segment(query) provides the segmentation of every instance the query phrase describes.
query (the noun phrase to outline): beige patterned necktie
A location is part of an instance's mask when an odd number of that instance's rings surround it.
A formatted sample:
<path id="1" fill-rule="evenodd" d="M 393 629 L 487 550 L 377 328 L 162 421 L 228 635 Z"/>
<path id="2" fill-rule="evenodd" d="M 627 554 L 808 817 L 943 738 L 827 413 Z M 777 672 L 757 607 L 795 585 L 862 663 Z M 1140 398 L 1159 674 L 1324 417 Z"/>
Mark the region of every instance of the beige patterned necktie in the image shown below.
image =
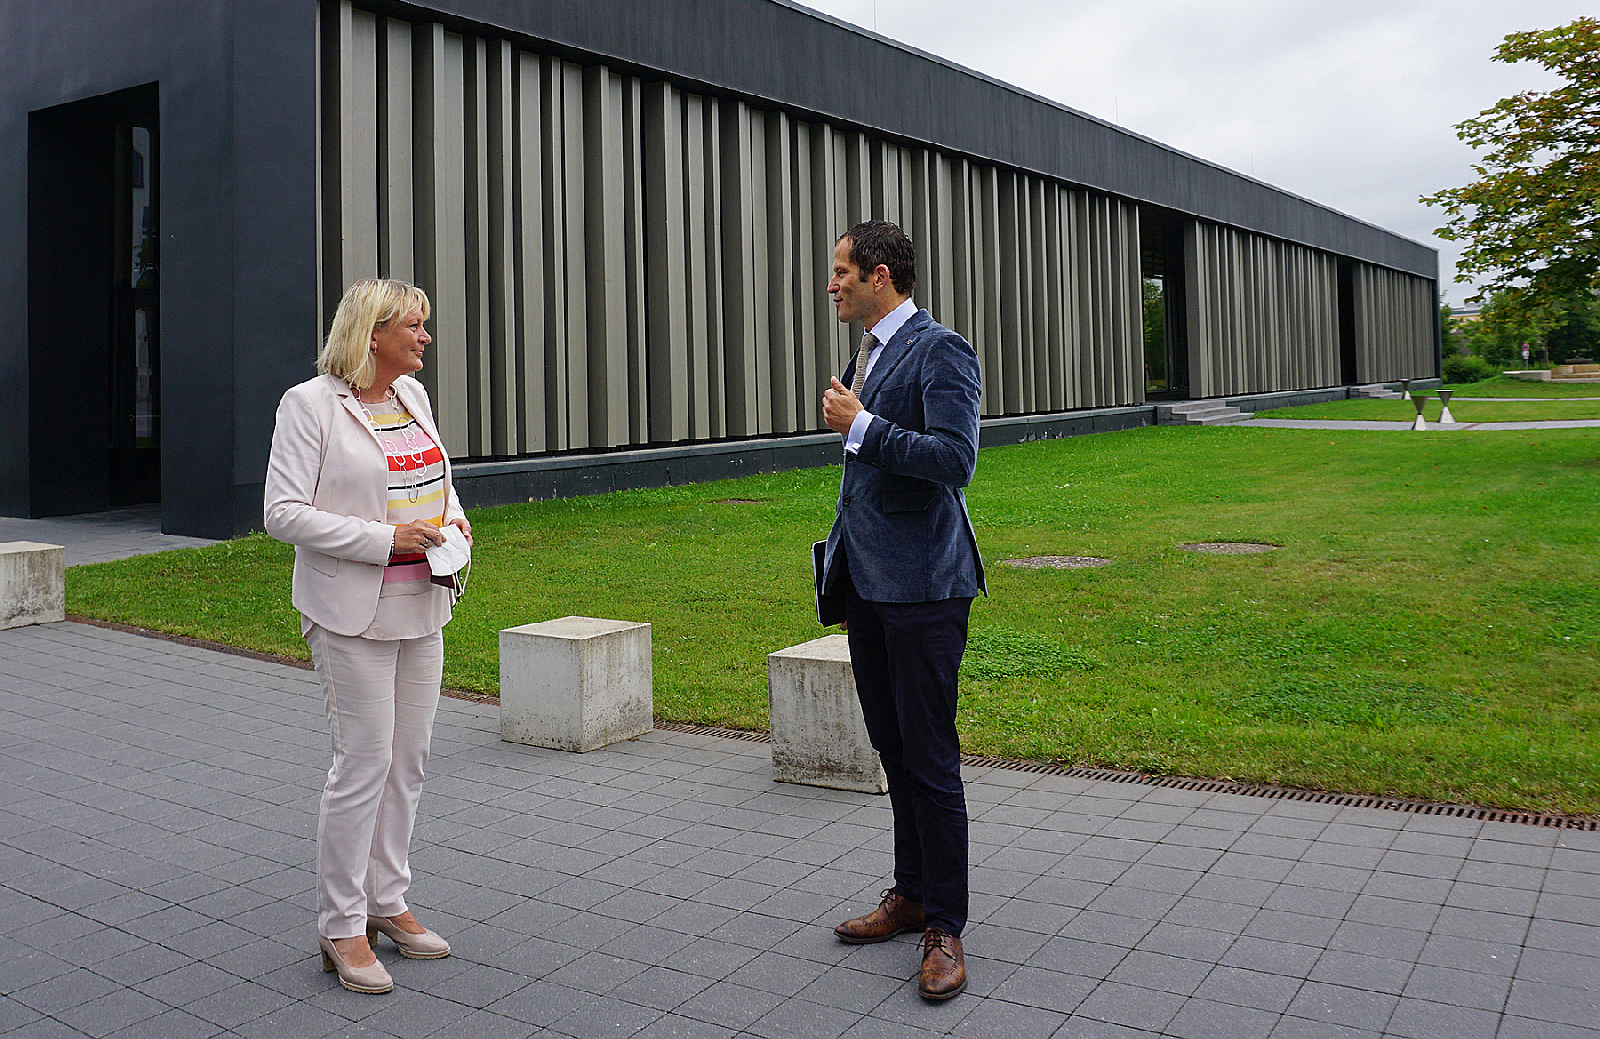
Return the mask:
<path id="1" fill-rule="evenodd" d="M 851 387 L 852 394 L 859 398 L 863 388 L 870 354 L 876 340 L 872 333 L 867 332 L 862 339 L 855 361 L 854 375 Z"/>

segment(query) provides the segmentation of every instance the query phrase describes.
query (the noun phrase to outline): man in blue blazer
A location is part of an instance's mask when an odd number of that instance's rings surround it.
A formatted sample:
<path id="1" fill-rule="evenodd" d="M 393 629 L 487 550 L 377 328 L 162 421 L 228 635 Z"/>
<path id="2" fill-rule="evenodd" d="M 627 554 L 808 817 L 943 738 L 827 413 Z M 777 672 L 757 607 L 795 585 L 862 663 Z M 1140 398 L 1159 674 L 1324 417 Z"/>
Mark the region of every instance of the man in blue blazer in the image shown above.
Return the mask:
<path id="1" fill-rule="evenodd" d="M 836 243 L 828 289 L 841 323 L 861 322 L 869 334 L 855 360 L 823 394 L 824 419 L 844 440 L 845 460 L 836 517 L 824 551 L 823 591 L 843 597 L 853 672 L 869 735 L 886 771 L 894 823 L 895 881 L 875 910 L 835 928 L 841 941 L 877 943 L 909 930 L 924 930 L 919 992 L 928 1000 L 948 999 L 964 989 L 967 979 L 960 936 L 968 915 L 968 828 L 956 727 L 957 681 L 973 598 L 985 590 L 983 570 L 962 490 L 972 480 L 977 456 L 981 379 L 977 355 L 966 341 L 914 306 L 915 251 L 909 238 L 894 223 L 871 221 L 854 226 Z"/>

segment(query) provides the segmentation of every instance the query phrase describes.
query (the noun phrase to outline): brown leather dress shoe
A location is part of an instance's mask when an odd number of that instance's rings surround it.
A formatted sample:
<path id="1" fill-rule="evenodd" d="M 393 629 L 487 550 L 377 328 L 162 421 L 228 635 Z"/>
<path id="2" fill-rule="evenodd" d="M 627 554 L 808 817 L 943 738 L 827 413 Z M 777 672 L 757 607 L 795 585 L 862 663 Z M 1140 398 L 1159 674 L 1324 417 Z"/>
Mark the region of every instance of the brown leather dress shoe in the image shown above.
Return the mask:
<path id="1" fill-rule="evenodd" d="M 867 915 L 847 920 L 835 928 L 835 934 L 844 942 L 854 944 L 867 944 L 885 941 L 899 934 L 921 928 L 924 921 L 924 907 L 901 896 L 893 889 L 882 892 L 880 905 Z"/>
<path id="2" fill-rule="evenodd" d="M 941 1001 L 951 998 L 963 991 L 968 983 L 961 940 L 936 928 L 928 928 L 923 939 L 924 954 L 919 979 L 919 993 L 926 1001 Z"/>

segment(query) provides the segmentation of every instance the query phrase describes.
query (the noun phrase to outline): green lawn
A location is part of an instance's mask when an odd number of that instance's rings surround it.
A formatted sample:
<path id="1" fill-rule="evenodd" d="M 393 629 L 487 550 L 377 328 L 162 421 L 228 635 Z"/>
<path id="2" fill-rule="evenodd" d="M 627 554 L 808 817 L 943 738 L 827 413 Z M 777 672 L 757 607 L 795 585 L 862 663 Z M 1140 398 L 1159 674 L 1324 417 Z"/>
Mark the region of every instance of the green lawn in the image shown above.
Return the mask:
<path id="1" fill-rule="evenodd" d="M 1600 575 L 1592 534 L 1600 492 L 1600 430 L 1443 436 L 1237 428 L 1161 427 L 984 450 L 970 498 L 993 594 L 975 604 L 960 718 L 966 750 L 974 753 L 1550 811 L 1600 812 Z M 765 726 L 765 654 L 822 635 L 810 612 L 808 547 L 830 524 L 837 467 L 701 485 L 479 510 L 472 515 L 478 542 L 472 585 L 448 631 L 448 685 L 494 692 L 498 629 L 572 613 L 652 623 L 657 715 L 670 719 L 739 727 Z M 259 535 L 217 546 L 71 569 L 68 608 L 79 613 L 304 657 L 288 592 L 291 551 Z M 1110 557 L 1104 569 L 1015 569 L 1002 561 L 1031 554 Z M 1281 546 L 1265 555 L 1200 555 L 1176 547 L 1195 541 L 1256 541 Z"/>
<path id="2" fill-rule="evenodd" d="M 1460 423 L 1476 423 L 1600 419 L 1600 383 L 1585 384 L 1536 382 L 1498 376 L 1478 383 L 1446 386 L 1455 393 L 1450 405 L 1453 418 Z M 1257 412 L 1255 417 L 1279 419 L 1413 422 L 1417 411 L 1409 399 L 1345 400 Z M 1437 422 L 1442 408 L 1436 390 L 1422 390 L 1417 395 L 1427 398 L 1423 415 L 1428 422 Z"/>
<path id="3" fill-rule="evenodd" d="M 1592 400 L 1557 399 L 1481 400 L 1452 398 L 1450 405 L 1453 419 L 1459 423 L 1478 423 L 1600 419 L 1600 393 Z M 1412 422 L 1417 414 L 1411 400 L 1360 400 L 1352 399 L 1260 411 L 1254 417 L 1278 419 Z M 1424 416 L 1429 423 L 1439 421 L 1442 406 L 1437 396 L 1424 392 L 1417 395 L 1425 397 Z"/>
<path id="4" fill-rule="evenodd" d="M 1586 383 L 1524 380 L 1501 376 L 1497 376 L 1480 382 L 1468 384 L 1451 384 L 1446 387 L 1463 396 L 1493 398 L 1532 398 L 1551 399 L 1600 397 L 1600 383 Z M 1431 394 L 1436 391 L 1423 391 Z"/>

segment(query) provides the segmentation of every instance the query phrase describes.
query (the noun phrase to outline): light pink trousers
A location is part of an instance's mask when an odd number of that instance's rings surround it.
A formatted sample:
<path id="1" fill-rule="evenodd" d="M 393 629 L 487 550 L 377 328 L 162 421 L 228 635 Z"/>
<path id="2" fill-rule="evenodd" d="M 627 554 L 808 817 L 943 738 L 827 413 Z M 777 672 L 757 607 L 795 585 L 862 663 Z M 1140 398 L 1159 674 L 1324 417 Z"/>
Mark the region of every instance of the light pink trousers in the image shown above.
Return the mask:
<path id="1" fill-rule="evenodd" d="M 318 831 L 318 933 L 333 940 L 366 933 L 368 916 L 393 917 L 408 910 L 404 897 L 410 882 L 408 852 L 441 685 L 443 654 L 442 631 L 414 639 L 384 641 L 338 635 L 313 624 L 306 637 L 325 698 L 333 755 L 321 803 Z"/>

